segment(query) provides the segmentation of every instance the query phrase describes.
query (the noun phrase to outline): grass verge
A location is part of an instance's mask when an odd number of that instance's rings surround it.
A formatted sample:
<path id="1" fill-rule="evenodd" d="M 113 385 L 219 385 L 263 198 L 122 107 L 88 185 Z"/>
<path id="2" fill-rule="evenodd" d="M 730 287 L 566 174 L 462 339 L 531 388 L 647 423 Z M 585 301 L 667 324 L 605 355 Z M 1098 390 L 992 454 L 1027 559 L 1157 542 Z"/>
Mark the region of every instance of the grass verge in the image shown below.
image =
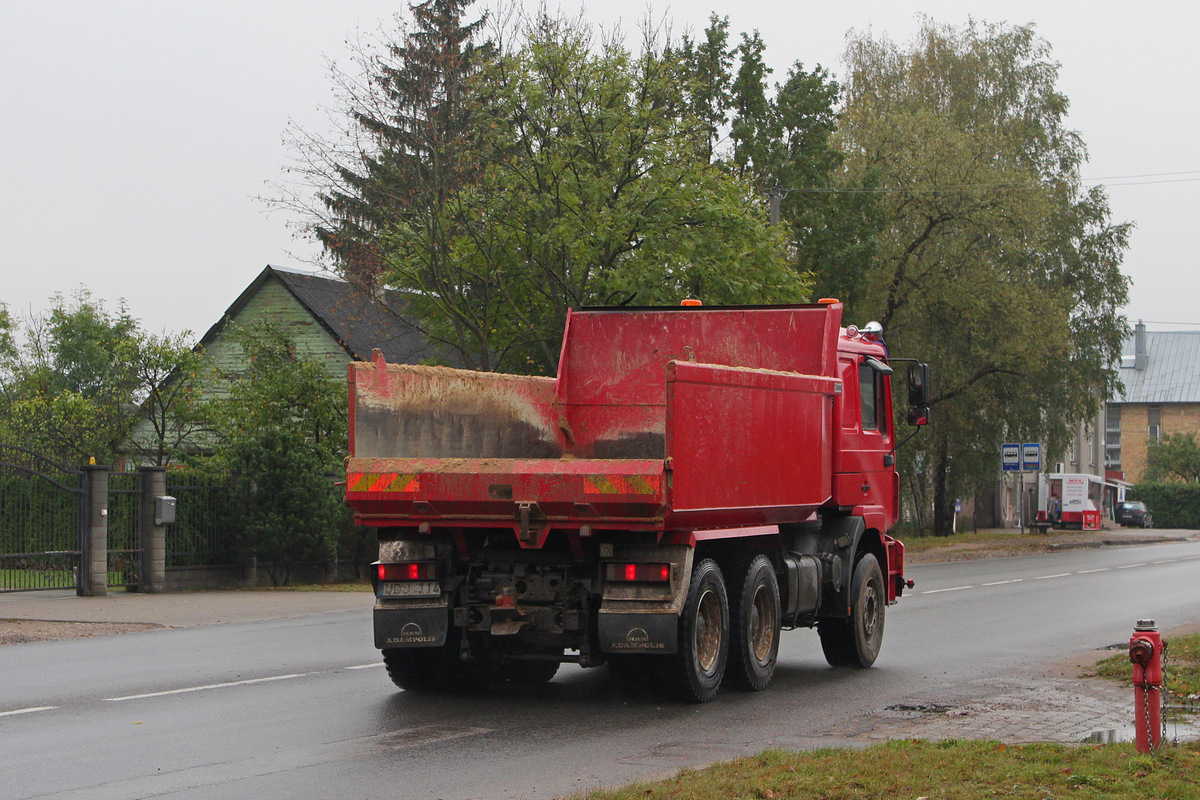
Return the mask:
<path id="1" fill-rule="evenodd" d="M 1195 705 L 1200 695 L 1200 633 L 1191 635 L 1167 637 L 1167 687 L 1172 697 L 1172 702 L 1187 703 L 1189 697 L 1196 697 L 1190 704 Z M 1097 663 L 1094 673 L 1101 677 L 1130 682 L 1132 678 L 1132 667 L 1127 652 L 1122 651 Z"/>
<path id="2" fill-rule="evenodd" d="M 984 544 L 1007 543 L 1019 542 L 1022 535 L 1016 531 L 983 530 L 975 532 L 962 532 L 943 537 L 929 535 L 925 536 L 910 536 L 902 538 L 907 553 L 913 552 L 918 553 L 958 546 Z"/>
<path id="3" fill-rule="evenodd" d="M 689 770 L 661 782 L 635 784 L 614 790 L 598 790 L 579 796 L 592 800 L 775 800 L 809 798 L 824 800 L 874 800 L 878 798 L 945 800 L 975 800 L 979 798 L 1145 798 L 1191 800 L 1200 796 L 1200 745 L 1190 744 L 1171 748 L 1155 756 L 1138 754 L 1132 745 L 1075 746 L 1047 744 L 1013 745 L 974 741 L 933 742 L 898 740 L 859 750 L 822 750 L 806 753 L 768 752 L 699 770 Z"/>

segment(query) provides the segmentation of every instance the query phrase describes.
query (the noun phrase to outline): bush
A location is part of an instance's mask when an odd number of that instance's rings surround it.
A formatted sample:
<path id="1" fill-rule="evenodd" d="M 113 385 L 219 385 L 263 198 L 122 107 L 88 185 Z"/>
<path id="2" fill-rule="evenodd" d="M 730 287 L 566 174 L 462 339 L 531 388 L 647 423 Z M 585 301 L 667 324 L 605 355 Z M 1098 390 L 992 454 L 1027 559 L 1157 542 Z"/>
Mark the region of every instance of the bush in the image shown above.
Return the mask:
<path id="1" fill-rule="evenodd" d="M 1200 484 L 1184 483 L 1141 483 L 1132 488 L 1128 494 L 1127 499 L 1145 502 L 1152 512 L 1155 526 L 1165 528 L 1200 529 Z"/>

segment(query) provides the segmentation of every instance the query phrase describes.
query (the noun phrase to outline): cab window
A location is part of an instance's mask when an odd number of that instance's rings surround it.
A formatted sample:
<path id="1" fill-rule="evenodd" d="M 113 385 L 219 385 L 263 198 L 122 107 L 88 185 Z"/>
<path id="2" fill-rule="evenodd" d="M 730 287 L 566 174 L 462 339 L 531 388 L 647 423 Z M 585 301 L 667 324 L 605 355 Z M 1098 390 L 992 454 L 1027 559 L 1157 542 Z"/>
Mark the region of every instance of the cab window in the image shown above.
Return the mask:
<path id="1" fill-rule="evenodd" d="M 887 435 L 887 409 L 885 408 L 882 376 L 867 364 L 859 364 L 859 381 L 862 427 L 863 431 L 876 431 L 882 434 Z"/>

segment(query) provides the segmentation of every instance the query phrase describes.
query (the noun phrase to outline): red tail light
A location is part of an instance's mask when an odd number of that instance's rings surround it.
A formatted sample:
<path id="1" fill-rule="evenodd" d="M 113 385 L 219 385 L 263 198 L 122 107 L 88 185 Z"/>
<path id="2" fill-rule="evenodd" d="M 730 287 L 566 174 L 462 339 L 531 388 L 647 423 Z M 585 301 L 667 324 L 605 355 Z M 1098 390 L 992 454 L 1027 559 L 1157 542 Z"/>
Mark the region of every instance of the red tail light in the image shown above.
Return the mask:
<path id="1" fill-rule="evenodd" d="M 656 583 L 669 582 L 671 565 L 660 563 L 608 563 L 606 567 L 606 578 L 611 581 L 638 582 L 652 582 Z"/>
<path id="2" fill-rule="evenodd" d="M 437 579 L 436 562 L 415 562 L 413 563 L 382 563 L 378 565 L 378 578 L 380 582 L 391 582 L 433 580 Z"/>

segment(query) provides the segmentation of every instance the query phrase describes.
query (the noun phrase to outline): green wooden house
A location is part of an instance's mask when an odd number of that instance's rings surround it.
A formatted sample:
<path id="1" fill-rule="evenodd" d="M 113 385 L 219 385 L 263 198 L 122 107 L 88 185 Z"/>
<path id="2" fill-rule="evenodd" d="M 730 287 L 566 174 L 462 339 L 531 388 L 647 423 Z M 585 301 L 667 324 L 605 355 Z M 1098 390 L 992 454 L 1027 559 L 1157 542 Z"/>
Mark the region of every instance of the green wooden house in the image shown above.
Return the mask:
<path id="1" fill-rule="evenodd" d="M 369 360 L 373 349 L 380 348 L 389 363 L 445 362 L 447 353 L 430 343 L 405 313 L 403 294 L 395 291 L 366 289 L 329 275 L 296 271 L 268 265 L 205 334 L 197 346 L 212 358 L 221 373 L 237 372 L 242 358 L 241 348 L 227 335 L 231 325 L 242 326 L 266 321 L 277 325 L 296 343 L 297 351 L 327 364 L 331 377 L 345 381 L 347 363 L 356 360 Z"/>
<path id="2" fill-rule="evenodd" d="M 327 274 L 306 272 L 268 265 L 228 308 L 219 320 L 206 332 L 195 347 L 211 357 L 217 376 L 240 372 L 245 355 L 230 333 L 235 327 L 270 321 L 281 329 L 294 341 L 298 353 L 325 363 L 331 378 L 344 383 L 347 365 L 353 360 L 370 360 L 373 348 L 379 348 L 389 363 L 457 363 L 451 352 L 429 341 L 406 313 L 404 293 L 362 287 Z M 155 440 L 149 422 L 143 419 L 135 426 L 131 439 L 143 442 Z M 203 390 L 206 395 L 220 397 L 227 389 L 219 377 Z"/>

